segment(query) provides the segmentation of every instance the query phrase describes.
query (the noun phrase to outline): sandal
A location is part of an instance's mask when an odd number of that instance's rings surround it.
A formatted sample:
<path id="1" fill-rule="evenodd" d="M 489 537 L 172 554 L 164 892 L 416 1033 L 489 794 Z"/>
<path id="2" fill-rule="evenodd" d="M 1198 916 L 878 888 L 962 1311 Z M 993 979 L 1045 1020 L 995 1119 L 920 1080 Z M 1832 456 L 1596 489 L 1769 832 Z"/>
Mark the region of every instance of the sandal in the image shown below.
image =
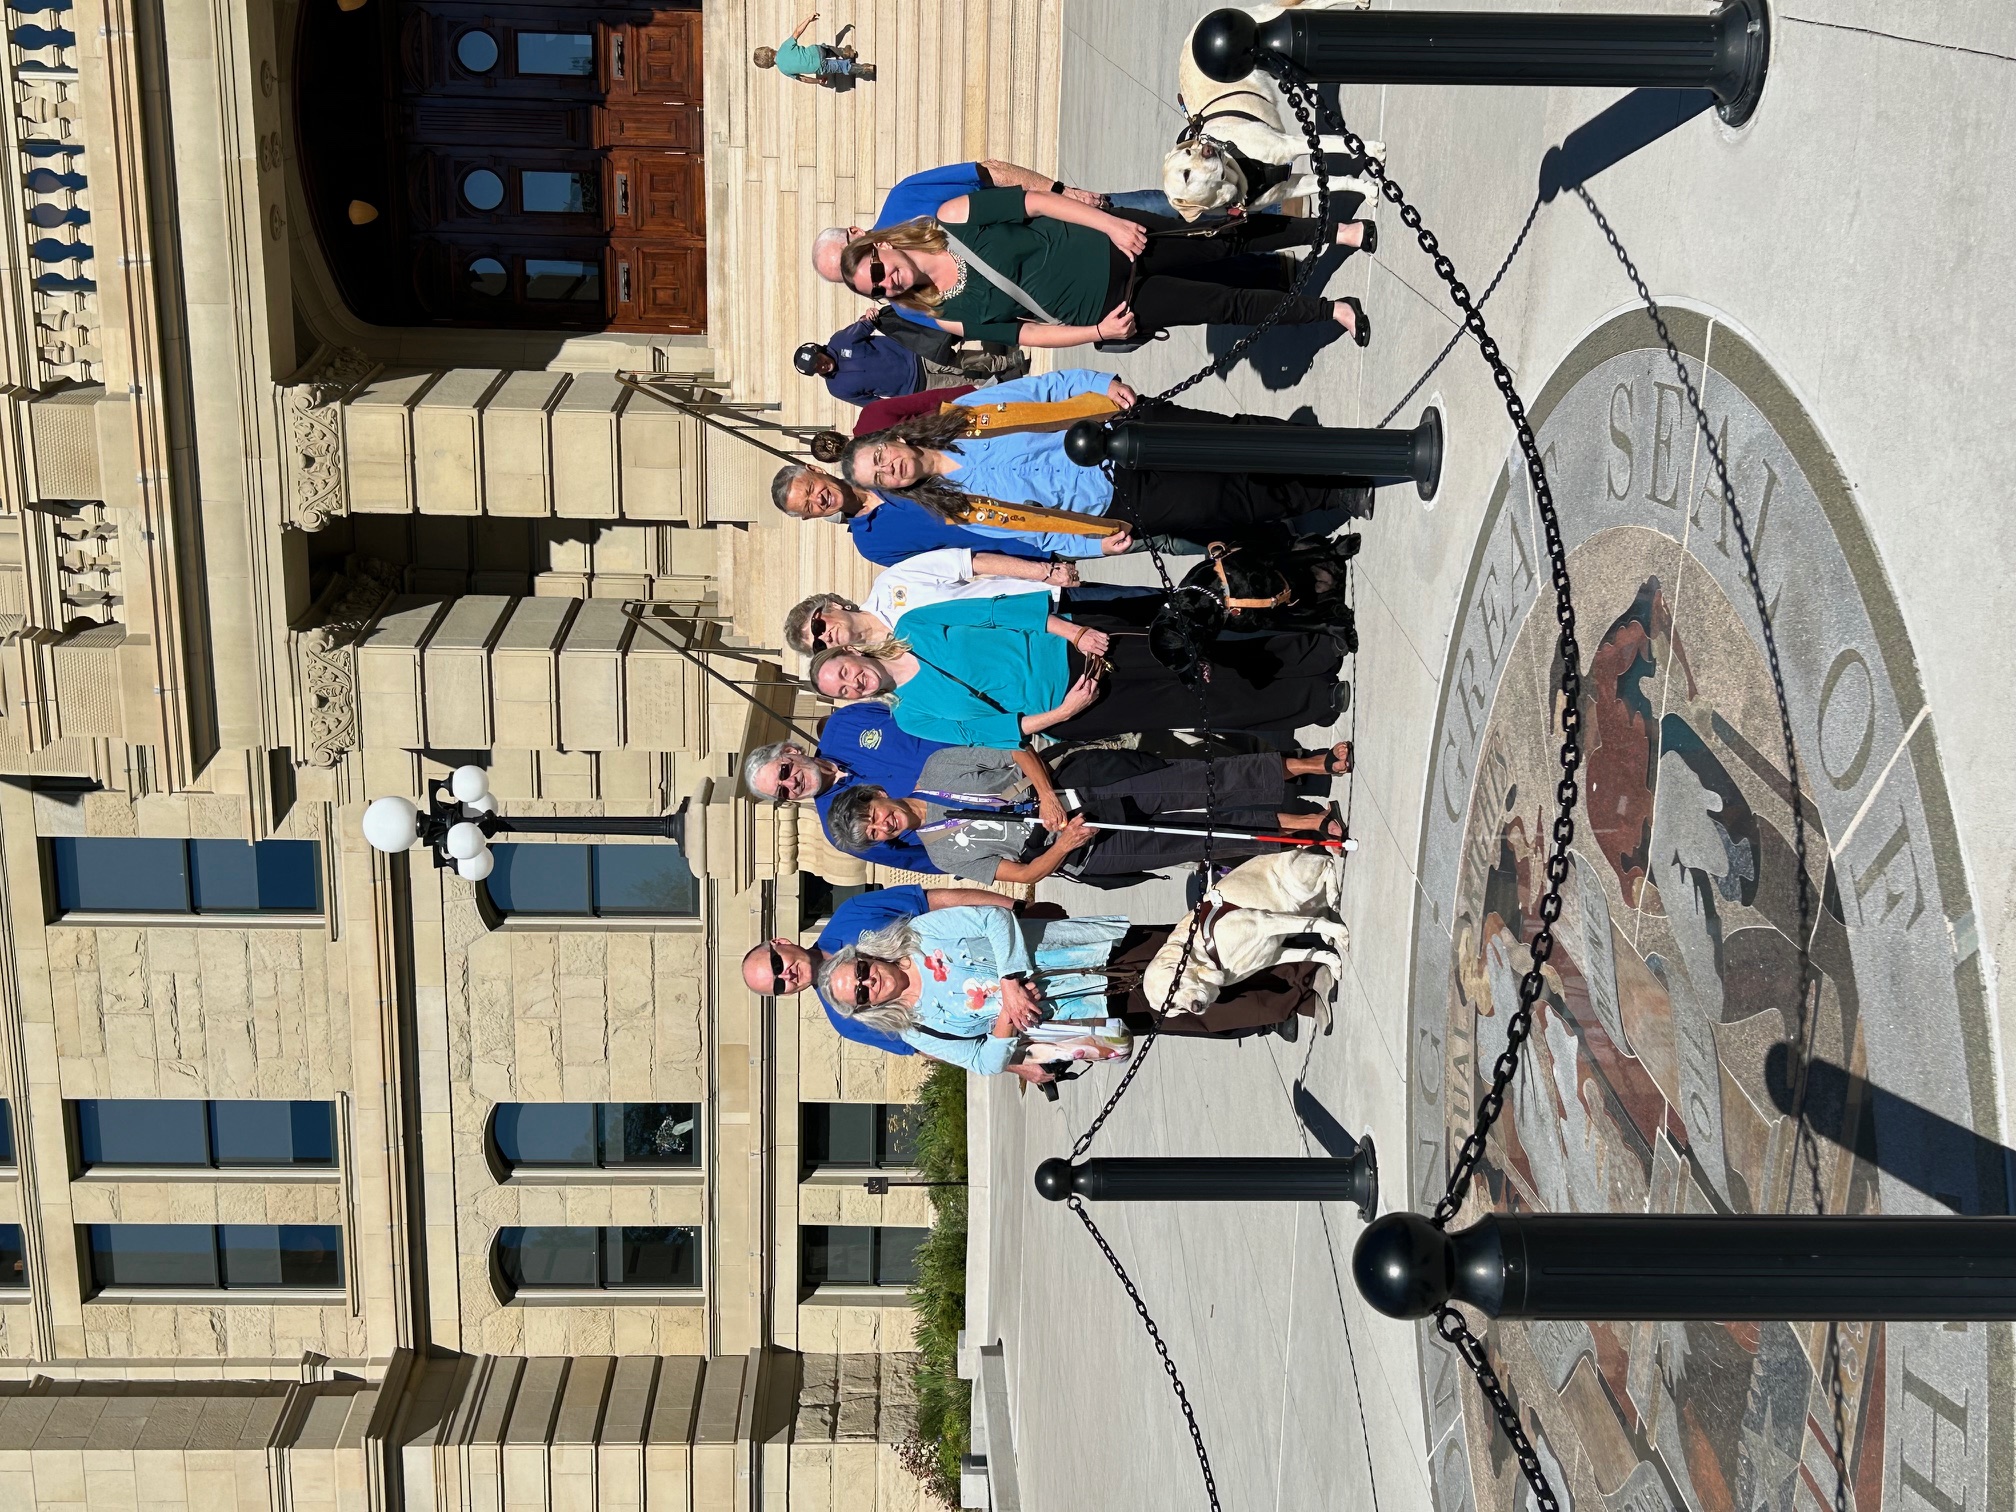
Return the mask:
<path id="1" fill-rule="evenodd" d="M 1354 344 L 1361 349 L 1369 346 L 1371 338 L 1371 324 L 1362 304 L 1356 296 L 1345 296 L 1336 301 L 1351 308 L 1356 322 L 1351 334 Z"/>
<path id="2" fill-rule="evenodd" d="M 1350 846 L 1350 835 L 1340 805 L 1333 801 L 1329 806 L 1322 823 L 1315 832 L 1326 848 L 1331 845 Z"/>
<path id="3" fill-rule="evenodd" d="M 1295 759 L 1320 759 L 1323 763 L 1322 774 L 1331 776 L 1349 774 L 1355 770 L 1355 751 L 1352 741 L 1336 742 L 1346 748 L 1341 758 L 1333 747 L 1323 750 L 1299 750 L 1294 753 Z"/>
<path id="4" fill-rule="evenodd" d="M 1374 220 L 1343 221 L 1342 225 L 1356 225 L 1362 228 L 1360 243 L 1354 247 L 1341 247 L 1344 252 L 1357 252 L 1369 255 L 1376 254 L 1378 247 L 1378 225 Z"/>

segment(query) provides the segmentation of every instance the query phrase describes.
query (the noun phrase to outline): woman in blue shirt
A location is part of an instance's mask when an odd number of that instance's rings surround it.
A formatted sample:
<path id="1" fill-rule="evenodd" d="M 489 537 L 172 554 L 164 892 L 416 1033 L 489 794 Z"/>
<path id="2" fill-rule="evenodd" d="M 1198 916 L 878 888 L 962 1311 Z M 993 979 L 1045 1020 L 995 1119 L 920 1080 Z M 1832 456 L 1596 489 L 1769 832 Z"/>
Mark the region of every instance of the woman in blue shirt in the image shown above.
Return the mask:
<path id="1" fill-rule="evenodd" d="M 1203 542 L 1235 536 L 1311 511 L 1340 510 L 1355 518 L 1371 512 L 1370 481 L 1342 476 L 1189 471 L 1078 466 L 1065 455 L 1065 430 L 1029 431 L 969 438 L 963 410 L 1005 403 L 1053 403 L 1101 390 L 1125 411 L 1136 402 L 1135 390 L 1113 375 L 1095 370 L 1064 370 L 1003 383 L 953 399 L 944 412 L 914 416 L 886 430 L 857 438 L 847 446 L 838 463 L 843 479 L 854 486 L 920 505 L 942 518 L 955 513 L 968 496 L 982 496 L 1013 504 L 1033 504 L 1129 521 L 1132 536 L 1165 534 Z M 1167 405 L 1147 411 L 1143 424 L 1233 423 L 1260 427 L 1289 424 L 1277 417 L 1216 414 Z"/>

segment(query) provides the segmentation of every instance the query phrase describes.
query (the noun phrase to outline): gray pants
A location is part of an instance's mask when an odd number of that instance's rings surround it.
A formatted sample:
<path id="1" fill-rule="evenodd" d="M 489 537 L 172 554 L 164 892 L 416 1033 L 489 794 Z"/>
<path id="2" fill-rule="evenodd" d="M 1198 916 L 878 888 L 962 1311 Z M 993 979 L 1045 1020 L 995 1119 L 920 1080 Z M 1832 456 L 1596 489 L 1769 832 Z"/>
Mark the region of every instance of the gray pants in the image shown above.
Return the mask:
<path id="1" fill-rule="evenodd" d="M 1023 376 L 1028 370 L 1028 356 L 1020 351 L 998 355 L 970 348 L 958 352 L 954 364 L 942 364 L 924 359 L 925 390 L 972 384 L 982 385 Z"/>

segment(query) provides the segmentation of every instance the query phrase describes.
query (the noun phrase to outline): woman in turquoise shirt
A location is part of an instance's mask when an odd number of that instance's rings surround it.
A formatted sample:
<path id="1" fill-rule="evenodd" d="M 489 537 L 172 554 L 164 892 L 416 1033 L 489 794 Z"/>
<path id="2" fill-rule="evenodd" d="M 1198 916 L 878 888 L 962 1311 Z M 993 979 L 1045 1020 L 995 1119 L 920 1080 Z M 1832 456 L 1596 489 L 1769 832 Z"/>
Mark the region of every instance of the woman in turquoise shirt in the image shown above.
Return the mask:
<path id="1" fill-rule="evenodd" d="M 1118 1011 L 1107 995 L 1112 989 L 1103 970 L 1131 926 L 1125 917 L 1103 916 L 1029 921 L 993 907 L 956 907 L 923 913 L 910 921 L 868 933 L 821 964 L 818 988 L 843 1015 L 901 1038 L 918 1051 L 983 1075 L 1003 1072 L 1024 1041 L 1021 1035 L 1041 1020 L 1102 1021 Z"/>
<path id="2" fill-rule="evenodd" d="M 818 692 L 842 701 L 889 696 L 896 725 L 911 735 L 948 744 L 1013 749 L 1034 732 L 1072 741 L 1197 725 L 1200 697 L 1151 655 L 1145 634 L 1108 633 L 1054 616 L 1044 594 L 1016 594 L 1003 597 L 951 600 L 905 613 L 901 638 L 875 649 L 830 648 L 813 657 L 809 674 Z M 1329 725 L 1340 711 L 1341 642 L 1325 632 L 1295 632 L 1239 641 L 1239 666 L 1215 659 L 1205 692 L 1213 728 L 1291 732 L 1304 725 Z"/>
<path id="3" fill-rule="evenodd" d="M 1006 188 L 975 191 L 944 203 L 936 214 L 865 234 L 847 245 L 840 258 L 841 280 L 859 293 L 929 315 L 954 336 L 1055 349 L 1183 326 L 1259 323 L 1286 301 L 1280 324 L 1338 323 L 1361 348 L 1369 344 L 1371 324 L 1357 298 L 1332 300 L 1285 293 L 1295 271 L 1285 261 L 1273 290 L 1238 286 L 1246 271 L 1228 262 L 1241 255 L 1309 248 L 1320 227 L 1314 219 L 1270 214 L 1230 224 L 1217 235 L 1201 235 L 1177 221 L 1131 211 L 1108 212 L 1047 191 Z M 1335 232 L 1336 244 L 1348 251 L 1376 249 L 1376 230 L 1372 222 L 1346 221 Z M 1027 303 L 995 284 L 975 263 L 984 264 L 1028 295 Z"/>

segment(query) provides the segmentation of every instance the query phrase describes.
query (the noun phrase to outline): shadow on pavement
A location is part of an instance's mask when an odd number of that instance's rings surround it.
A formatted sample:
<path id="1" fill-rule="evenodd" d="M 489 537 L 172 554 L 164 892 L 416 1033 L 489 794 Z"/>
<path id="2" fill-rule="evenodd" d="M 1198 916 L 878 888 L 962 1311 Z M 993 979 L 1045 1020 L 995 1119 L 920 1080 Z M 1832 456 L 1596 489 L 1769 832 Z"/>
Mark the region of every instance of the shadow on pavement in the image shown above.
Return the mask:
<path id="1" fill-rule="evenodd" d="M 1632 92 L 1569 134 L 1560 145 L 1550 148 L 1543 159 L 1539 176 L 1539 195 L 1549 203 L 1560 193 L 1583 183 L 1711 108 L 1715 97 L 1708 91 L 1641 89 Z"/>
<path id="2" fill-rule="evenodd" d="M 1804 1118 L 1812 1131 L 1959 1214 L 1997 1214 L 2009 1211 L 2010 1173 L 2016 1170 L 2016 1153 L 1929 1109 L 1890 1092 L 1832 1063 L 1816 1060 L 1808 1062 Z M 1795 1111 L 1796 1073 L 1791 1046 L 1779 1043 L 1768 1052 L 1765 1064 L 1766 1087 L 1776 1108 L 1789 1115 Z"/>
<path id="3" fill-rule="evenodd" d="M 1298 1084 L 1293 1090 L 1293 1107 L 1304 1129 L 1330 1157 L 1349 1158 L 1358 1150 L 1358 1142 L 1307 1088 Z"/>

